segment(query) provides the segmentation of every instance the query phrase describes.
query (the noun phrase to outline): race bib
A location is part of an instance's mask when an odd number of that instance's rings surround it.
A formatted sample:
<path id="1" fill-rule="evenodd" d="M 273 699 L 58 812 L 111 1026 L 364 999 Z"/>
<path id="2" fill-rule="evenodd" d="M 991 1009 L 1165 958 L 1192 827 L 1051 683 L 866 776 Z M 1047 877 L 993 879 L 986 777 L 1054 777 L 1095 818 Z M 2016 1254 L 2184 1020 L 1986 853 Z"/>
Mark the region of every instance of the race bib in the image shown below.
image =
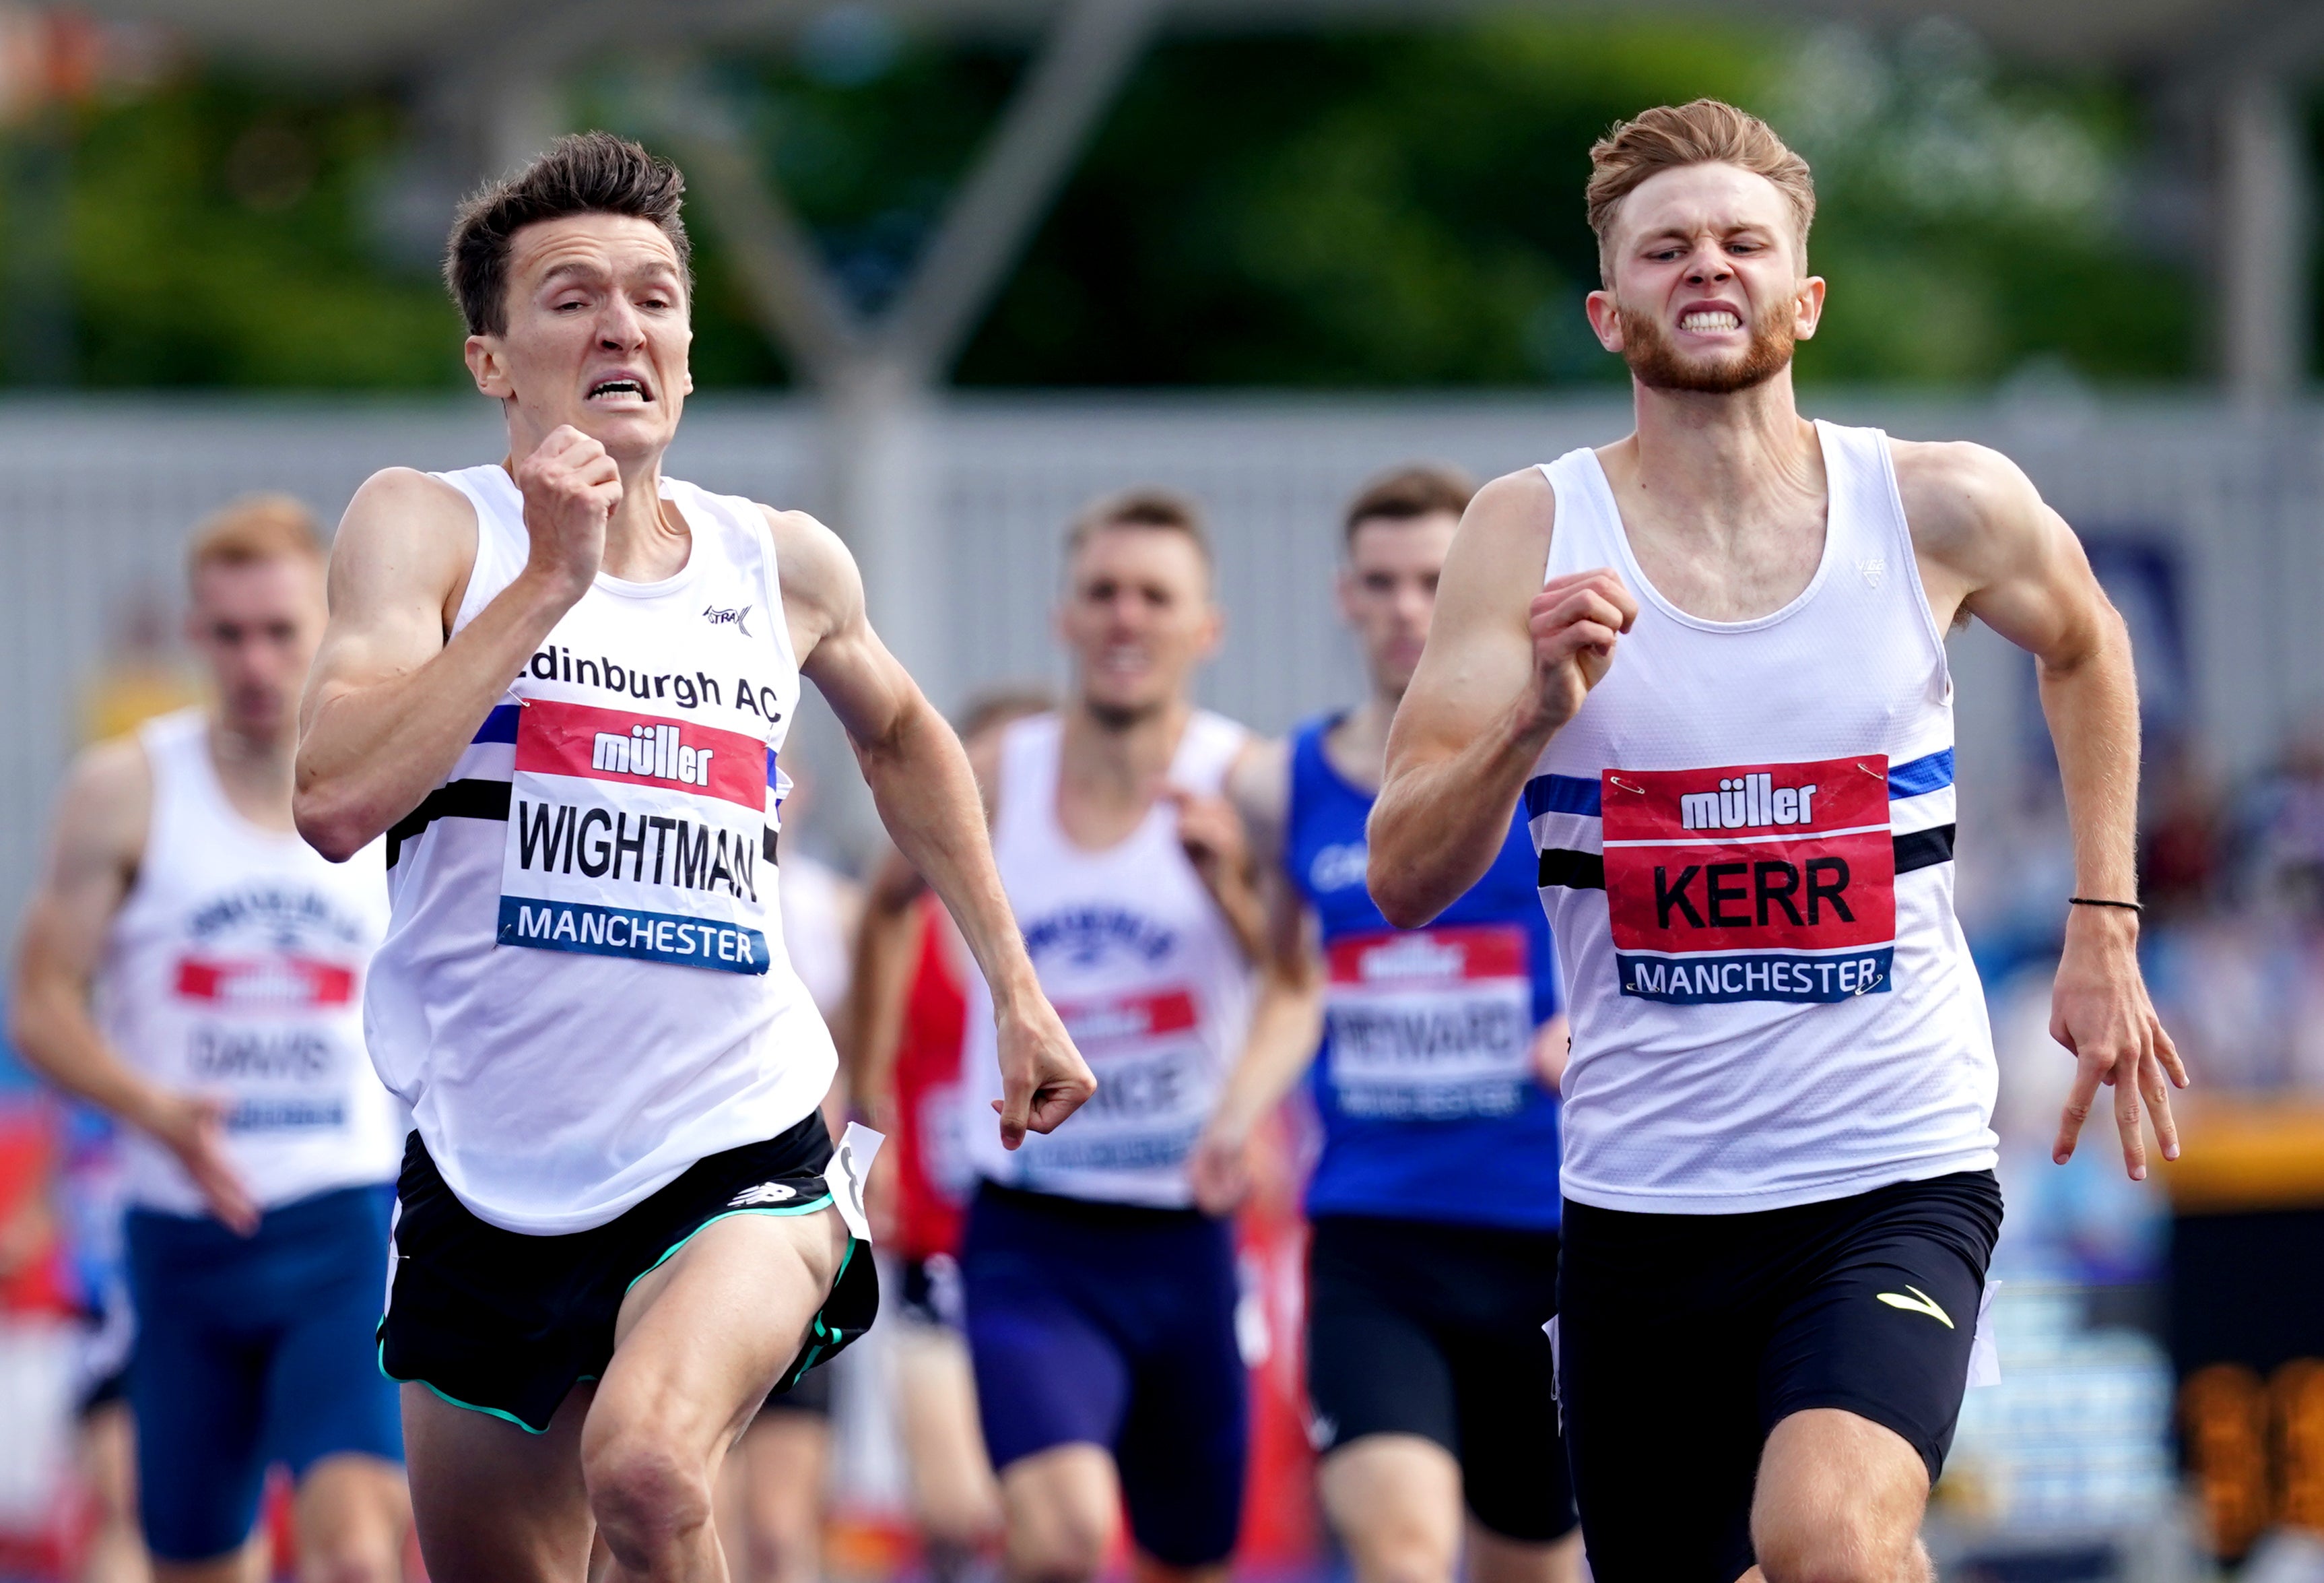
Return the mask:
<path id="1" fill-rule="evenodd" d="M 1354 936 L 1334 940 L 1327 950 L 1326 1017 L 1331 1039 L 1330 1077 L 1339 1106 L 1348 1115 L 1391 1119 L 1443 1119 L 1513 1113 L 1522 1106 L 1532 1077 L 1533 997 L 1526 932 L 1517 924 L 1497 924 Z"/>
<path id="2" fill-rule="evenodd" d="M 1886 754 L 1815 762 L 1662 772 L 1604 771 L 1601 780 L 1606 888 L 1620 987 L 1624 995 L 1677 1004 L 1761 1001 L 1830 1003 L 1890 989 L 1895 929 L 1895 865 Z"/>
<path id="3" fill-rule="evenodd" d="M 1055 1008 L 1098 1079 L 1097 1092 L 1075 1113 L 1073 1128 L 1045 1139 L 1039 1163 L 1054 1168 L 1136 1169 L 1176 1165 L 1191 1151 L 1211 1097 L 1206 1082 L 1195 998 L 1187 987 L 1169 987 L 1156 991 L 1057 1002 Z"/>
<path id="4" fill-rule="evenodd" d="M 766 974 L 770 965 L 764 895 L 772 890 L 772 835 L 767 823 L 768 754 L 759 738 L 650 714 L 534 699 L 520 711 L 497 936 L 502 945 L 614 956 L 742 974 Z"/>

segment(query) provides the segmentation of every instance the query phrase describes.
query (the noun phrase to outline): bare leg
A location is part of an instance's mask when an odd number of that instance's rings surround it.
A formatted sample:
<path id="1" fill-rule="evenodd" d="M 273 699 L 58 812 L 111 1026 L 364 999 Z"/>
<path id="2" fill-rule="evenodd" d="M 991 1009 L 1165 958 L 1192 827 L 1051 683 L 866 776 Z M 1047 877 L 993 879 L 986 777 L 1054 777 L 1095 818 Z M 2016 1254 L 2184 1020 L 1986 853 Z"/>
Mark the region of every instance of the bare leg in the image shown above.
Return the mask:
<path id="1" fill-rule="evenodd" d="M 638 1282 L 622 1305 L 613 1360 L 598 1385 L 581 1438 L 581 1465 L 590 1505 L 613 1559 L 613 1578 L 627 1583 L 719 1583 L 728 1576 L 711 1514 L 719 1465 L 802 1343 L 809 1322 L 825 1300 L 847 1247 L 847 1230 L 835 1210 L 803 1217 L 742 1215 L 708 1225 L 675 1256 Z"/>
<path id="2" fill-rule="evenodd" d="M 137 1519 L 134 1420 L 125 1401 L 115 1399 L 88 1413 L 83 1422 L 80 1440 L 82 1471 L 96 1506 L 97 1524 L 90 1536 L 78 1583 L 148 1583 L 152 1576 Z"/>
<path id="3" fill-rule="evenodd" d="M 949 1583 L 980 1546 L 1001 1529 L 999 1484 L 991 1468 L 977 1415 L 973 1371 L 964 1341 L 951 1329 L 914 1323 L 900 1330 L 894 1347 L 901 1433 L 920 1528 L 936 1583 Z"/>
<path id="4" fill-rule="evenodd" d="M 1061 1445 L 1017 1460 L 1000 1473 L 1004 1523 L 1004 1569 L 1011 1583 L 1089 1583 L 1102 1570 L 1116 1534 L 1120 1501 L 1117 1471 L 1109 1451 L 1094 1444 Z"/>
<path id="5" fill-rule="evenodd" d="M 577 1583 L 586 1576 L 593 1527 L 580 1470 L 579 1443 L 594 1386 L 577 1385 L 558 1408 L 547 1433 L 537 1436 L 498 1418 L 444 1402 L 420 1384 L 401 1387 L 402 1412 L 411 1495 L 420 1544 L 431 1583 Z"/>
<path id="6" fill-rule="evenodd" d="M 730 1456 L 723 1486 L 733 1493 L 733 1521 L 720 1524 L 731 1571 L 748 1583 L 816 1583 L 822 1573 L 822 1538 L 830 1437 L 828 1422 L 818 1413 L 778 1408 L 758 1413 Z"/>
<path id="7" fill-rule="evenodd" d="M 1333 1449 L 1323 1462 L 1318 1482 L 1324 1512 L 1347 1551 L 1358 1583 L 1451 1583 L 1459 1560 L 1462 1514 L 1460 1467 L 1452 1455 L 1437 1443 L 1416 1434 L 1370 1433 Z"/>
<path id="8" fill-rule="evenodd" d="M 1837 1408 L 1796 1412 L 1776 1425 L 1763 1451 L 1752 1513 L 1752 1538 L 1759 1566 L 1745 1575 L 1749 1583 L 1934 1583 L 1932 1564 L 1918 1536 L 1930 1487 L 1926 1469 L 1918 1452 L 1896 1432 Z"/>
<path id="9" fill-rule="evenodd" d="M 401 1467 L 372 1456 L 346 1453 L 323 1458 L 309 1468 L 296 1493 L 300 1583 L 396 1583 L 401 1577 L 403 1545 L 411 1523 L 410 1496 Z"/>

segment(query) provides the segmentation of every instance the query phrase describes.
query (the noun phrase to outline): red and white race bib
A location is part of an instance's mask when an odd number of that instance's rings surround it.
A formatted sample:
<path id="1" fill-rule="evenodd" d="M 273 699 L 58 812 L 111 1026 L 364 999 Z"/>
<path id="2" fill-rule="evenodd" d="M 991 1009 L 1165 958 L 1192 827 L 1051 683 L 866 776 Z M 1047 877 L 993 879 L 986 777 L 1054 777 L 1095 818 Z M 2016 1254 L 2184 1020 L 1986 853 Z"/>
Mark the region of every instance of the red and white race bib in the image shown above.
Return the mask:
<path id="1" fill-rule="evenodd" d="M 1331 1041 L 1329 1073 L 1336 1103 L 1348 1115 L 1394 1119 L 1441 1119 L 1512 1113 L 1522 1106 L 1531 1077 L 1532 992 L 1526 930 L 1516 924 L 1489 924 L 1356 935 L 1335 940 L 1327 949 L 1326 1014 Z"/>
<path id="2" fill-rule="evenodd" d="M 677 717 L 534 699 L 520 710 L 497 938 L 499 944 L 616 956 L 745 974 L 765 974 L 771 963 L 764 926 L 772 880 L 767 811 L 768 755 L 763 740 Z"/>
<path id="3" fill-rule="evenodd" d="M 1829 1003 L 1889 989 L 1895 933 L 1895 866 L 1886 754 L 1812 762 L 1655 772 L 1608 770 L 1601 776 L 1605 876 L 1621 993 L 1679 1005 L 1756 1001 Z"/>
<path id="4" fill-rule="evenodd" d="M 1185 1158 L 1206 1115 L 1206 1094 L 1196 1000 L 1189 987 L 1171 986 L 1151 991 L 1087 996 L 1055 1002 L 1056 1010 L 1100 1082 L 1097 1093 L 1076 1113 L 1070 1134 L 1059 1134 L 1046 1150 L 1048 1163 L 1121 1169 L 1172 1165 Z"/>

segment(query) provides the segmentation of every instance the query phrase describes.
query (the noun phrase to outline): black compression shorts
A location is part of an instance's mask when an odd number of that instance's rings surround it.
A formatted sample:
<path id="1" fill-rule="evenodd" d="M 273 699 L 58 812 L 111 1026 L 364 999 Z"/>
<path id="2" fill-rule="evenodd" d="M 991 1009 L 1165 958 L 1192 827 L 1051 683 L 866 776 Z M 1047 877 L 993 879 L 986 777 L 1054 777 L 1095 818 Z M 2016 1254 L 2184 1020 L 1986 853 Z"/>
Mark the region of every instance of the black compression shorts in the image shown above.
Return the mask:
<path id="1" fill-rule="evenodd" d="M 444 1400 L 541 1431 L 575 1383 L 599 1378 L 612 1357 L 617 1311 L 630 1287 L 710 1223 L 733 1214 L 813 1214 L 832 1203 L 823 1173 L 834 1150 L 821 1115 L 814 1112 L 779 1137 L 709 1155 L 609 1223 L 573 1234 L 535 1236 L 507 1231 L 479 1219 L 451 1192 L 416 1132 L 410 1135 L 399 1183 L 389 1306 L 379 1326 L 381 1369 L 392 1380 L 423 1383 Z M 878 1310 L 878 1282 L 870 1248 L 851 1239 L 842 1269 L 800 1351 L 777 1385 L 779 1393 L 864 1333 Z"/>
<path id="2" fill-rule="evenodd" d="M 1460 1460 L 1465 1504 L 1482 1528 L 1519 1542 L 1547 1542 L 1572 1530 L 1575 1521 L 1554 1400 L 1551 1349 L 1542 1327 L 1554 1310 L 1558 1246 L 1557 1235 L 1333 1214 L 1314 1219 L 1309 1259 L 1308 1365 L 1313 1440 L 1325 1452 L 1374 1434 L 1403 1433 L 1432 1440 Z"/>
<path id="3" fill-rule="evenodd" d="M 1748 1514 L 1762 1449 L 1776 1422 L 1805 1408 L 1840 1408 L 1895 1430 L 1918 1451 L 1933 1483 L 1950 1447 L 1962 1398 L 1986 1272 L 2003 1215 L 1999 1189 L 1990 1171 L 1897 1184 L 1842 1199 L 1743 1215 L 1639 1214 L 1565 1204 L 1559 1325 L 1563 1418 L 1591 1565 L 1598 1583 L 1731 1583 L 1754 1563 Z"/>

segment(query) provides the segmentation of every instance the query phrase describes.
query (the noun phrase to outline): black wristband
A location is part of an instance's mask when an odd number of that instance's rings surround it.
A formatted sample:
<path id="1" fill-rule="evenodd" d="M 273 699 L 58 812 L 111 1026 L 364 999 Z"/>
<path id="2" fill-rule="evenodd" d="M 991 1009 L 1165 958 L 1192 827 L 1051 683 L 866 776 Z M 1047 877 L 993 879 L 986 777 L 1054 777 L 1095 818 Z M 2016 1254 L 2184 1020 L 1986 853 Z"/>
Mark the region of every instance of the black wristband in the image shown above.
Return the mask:
<path id="1" fill-rule="evenodd" d="M 2112 908 L 2129 911 L 2139 913 L 2144 912 L 2143 904 L 2134 902 L 2074 896 L 2069 898 L 2070 905 Z"/>

